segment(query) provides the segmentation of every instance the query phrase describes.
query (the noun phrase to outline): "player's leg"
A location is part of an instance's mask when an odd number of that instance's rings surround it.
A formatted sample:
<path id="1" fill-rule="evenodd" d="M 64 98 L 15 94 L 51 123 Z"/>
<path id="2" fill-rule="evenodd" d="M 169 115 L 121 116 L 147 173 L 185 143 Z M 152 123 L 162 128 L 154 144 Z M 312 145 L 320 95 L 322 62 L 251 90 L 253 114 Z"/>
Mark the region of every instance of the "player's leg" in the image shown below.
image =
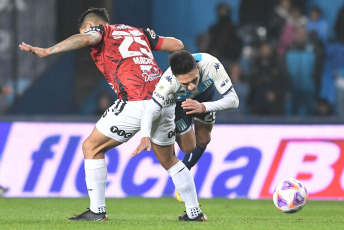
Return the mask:
<path id="1" fill-rule="evenodd" d="M 90 198 L 90 210 L 95 213 L 100 213 L 105 212 L 105 192 L 107 180 L 107 167 L 105 159 L 105 154 L 108 150 L 114 148 L 122 143 L 106 136 L 97 130 L 96 126 L 93 131 L 89 137 L 85 141 L 82 146 L 85 160 L 84 162 L 85 170 L 85 178 L 89 196 Z"/>
<path id="2" fill-rule="evenodd" d="M 174 148 L 173 144 L 166 146 L 161 146 L 156 144 L 152 141 L 152 148 L 158 160 L 165 169 L 169 174 L 174 184 L 176 189 L 179 193 L 182 199 L 185 203 L 186 211 L 186 215 L 184 214 L 179 217 L 179 220 L 192 221 L 208 221 L 207 217 L 203 214 L 199 206 L 196 189 L 193 177 L 191 173 L 182 162 L 178 160 L 174 153 Z"/>
<path id="3" fill-rule="evenodd" d="M 181 102 L 177 102 L 176 105 L 175 112 L 176 136 L 176 140 L 182 152 L 186 153 L 184 157 L 183 163 L 187 165 L 187 160 L 189 157 L 189 153 L 190 153 L 195 149 L 196 145 L 196 140 L 194 132 L 192 125 L 192 117 L 191 115 L 187 115 L 185 111 L 181 106 Z M 176 198 L 179 202 L 183 202 L 183 201 L 177 189 L 175 191 Z"/>
<path id="4" fill-rule="evenodd" d="M 84 156 L 84 159 L 104 159 L 105 157 L 105 153 L 110 149 L 122 144 L 122 142 L 120 142 L 108 137 L 103 134 L 95 127 L 94 128 L 92 132 L 88 138 L 83 142 L 82 148 Z"/>
<path id="5" fill-rule="evenodd" d="M 90 206 L 89 210 L 79 215 L 68 218 L 71 220 L 95 220 L 99 221 L 103 220 L 107 220 L 107 216 L 105 206 L 105 192 L 107 180 L 107 166 L 105 160 L 105 155 L 106 151 L 121 144 L 121 143 L 104 135 L 95 127 L 90 135 L 83 143 L 82 147 L 84 156 L 84 160 L 85 178 L 88 192 L 90 200 Z"/>
<path id="6" fill-rule="evenodd" d="M 202 213 L 198 203 L 197 194 L 193 178 L 191 173 L 181 161 L 179 161 L 175 155 L 174 150 L 175 137 L 174 132 L 175 128 L 174 117 L 174 106 L 169 106 L 171 107 L 163 108 L 161 115 L 154 123 L 153 121 L 151 136 L 152 144 L 152 148 L 158 160 L 165 169 L 169 173 L 176 188 L 180 193 L 181 196 L 185 203 L 186 210 L 186 214 L 179 217 L 180 220 L 184 220 L 203 221 L 207 221 L 207 217 Z"/>
<path id="7" fill-rule="evenodd" d="M 194 148 L 190 154 L 184 156 L 183 163 L 190 169 L 196 164 L 203 154 L 206 149 L 207 146 L 211 139 L 211 132 L 213 128 L 213 124 L 205 123 L 202 122 L 198 120 L 194 120 L 195 129 L 196 143 L 196 147 Z M 183 139 L 183 136 L 179 137 Z"/>
<path id="8" fill-rule="evenodd" d="M 107 219 L 105 207 L 105 194 L 107 179 L 107 166 L 105 160 L 105 154 L 109 149 L 113 148 L 130 139 L 140 129 L 140 114 L 138 102 L 136 103 L 126 105 L 126 102 L 122 102 L 121 100 L 117 100 L 104 114 L 97 123 L 96 126 L 89 137 L 84 142 L 82 146 L 85 160 L 84 162 L 85 168 L 85 178 L 89 196 L 90 198 L 90 210 L 69 219 L 72 220 L 105 220 Z M 137 117 L 133 116 L 128 117 L 128 114 L 137 114 Z M 117 107 L 121 108 L 120 111 L 115 108 Z"/>
<path id="9" fill-rule="evenodd" d="M 176 141 L 177 142 L 179 147 L 182 152 L 186 153 L 185 158 L 195 149 L 196 145 L 196 140 L 195 133 L 191 125 L 189 129 L 186 133 L 182 134 L 178 133 L 178 131 L 177 130 Z"/>
<path id="10" fill-rule="evenodd" d="M 181 106 L 181 102 L 177 102 L 176 104 L 175 113 L 176 135 L 176 140 L 181 150 L 182 151 L 187 154 L 191 153 L 192 151 L 196 146 L 196 140 L 194 132 L 192 125 L 192 119 L 193 119 L 191 115 L 187 115 L 185 111 Z"/>
<path id="11" fill-rule="evenodd" d="M 195 131 L 193 132 L 184 133 L 184 136 L 182 132 L 178 133 L 178 125 L 177 128 L 177 142 L 181 148 L 188 151 L 183 153 L 190 153 L 185 155 L 183 159 L 183 163 L 190 169 L 194 166 L 201 157 L 205 150 L 207 145 L 210 141 L 210 134 L 213 127 L 213 123 L 215 122 L 215 112 L 205 112 L 207 113 L 195 114 L 193 115 L 193 119 L 195 126 Z M 211 101 L 215 100 L 215 87 L 211 86 L 205 91 L 193 99 L 201 102 Z M 183 118 L 184 121 L 188 121 L 189 123 L 185 122 L 187 125 L 190 123 L 190 115 L 186 115 L 183 109 L 179 116 Z M 193 148 L 191 150 L 189 145 L 187 149 L 182 145 L 186 145 L 191 142 L 192 138 L 194 138 L 196 142 Z M 176 109 L 176 118 L 177 116 L 177 106 Z M 188 120 L 185 119 L 187 116 Z"/>

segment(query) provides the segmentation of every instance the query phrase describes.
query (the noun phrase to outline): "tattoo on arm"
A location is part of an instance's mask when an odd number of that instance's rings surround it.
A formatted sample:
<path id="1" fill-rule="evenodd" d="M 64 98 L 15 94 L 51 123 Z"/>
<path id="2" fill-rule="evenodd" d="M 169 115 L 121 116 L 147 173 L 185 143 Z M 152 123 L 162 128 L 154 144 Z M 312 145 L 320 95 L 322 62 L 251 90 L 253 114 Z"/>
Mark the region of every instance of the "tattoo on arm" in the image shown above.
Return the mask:
<path id="1" fill-rule="evenodd" d="M 91 34 L 77 34 L 70 37 L 50 48 L 49 49 L 51 54 L 66 52 L 82 48 L 88 46 L 97 44 L 100 40 L 100 36 L 96 37 L 95 35 Z"/>

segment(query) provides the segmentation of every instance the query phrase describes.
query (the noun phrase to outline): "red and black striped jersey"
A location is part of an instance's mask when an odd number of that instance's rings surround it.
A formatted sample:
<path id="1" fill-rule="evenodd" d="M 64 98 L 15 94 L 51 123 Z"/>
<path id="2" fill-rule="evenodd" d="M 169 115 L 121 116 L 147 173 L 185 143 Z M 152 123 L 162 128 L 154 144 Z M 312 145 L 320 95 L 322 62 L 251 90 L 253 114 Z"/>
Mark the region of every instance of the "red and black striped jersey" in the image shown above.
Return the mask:
<path id="1" fill-rule="evenodd" d="M 116 25 L 101 25 L 89 28 L 85 33 L 92 33 L 96 32 L 100 34 L 102 41 L 92 48 L 91 55 L 97 67 L 102 73 L 112 88 L 117 94 L 119 99 L 126 101 L 149 100 L 152 96 L 156 85 L 162 75 L 162 73 L 155 60 L 152 53 L 153 50 L 159 50 L 164 39 L 145 30 L 122 24 Z"/>

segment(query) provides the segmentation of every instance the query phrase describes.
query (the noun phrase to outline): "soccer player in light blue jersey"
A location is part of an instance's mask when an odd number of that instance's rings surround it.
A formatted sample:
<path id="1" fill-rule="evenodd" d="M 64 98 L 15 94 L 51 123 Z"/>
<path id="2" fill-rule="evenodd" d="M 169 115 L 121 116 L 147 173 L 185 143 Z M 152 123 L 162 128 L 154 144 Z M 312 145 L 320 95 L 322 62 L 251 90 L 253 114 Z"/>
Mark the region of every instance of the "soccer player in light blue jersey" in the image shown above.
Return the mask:
<path id="1" fill-rule="evenodd" d="M 215 119 L 215 113 L 219 111 L 237 108 L 239 104 L 239 100 L 230 79 L 223 66 L 217 59 L 209 54 L 203 53 L 192 54 L 184 50 L 169 55 L 170 67 L 162 76 L 154 92 L 151 100 L 145 111 L 141 124 L 142 139 L 136 153 L 148 147 L 152 128 L 151 124 L 155 118 L 159 116 L 160 110 L 164 107 L 176 103 L 175 113 L 176 133 L 176 140 L 181 150 L 186 153 L 183 162 L 189 170 L 195 165 L 202 155 L 211 139 L 211 133 Z M 219 99 L 215 100 L 215 89 L 223 96 Z M 195 129 L 193 131 L 192 123 L 193 121 Z"/>

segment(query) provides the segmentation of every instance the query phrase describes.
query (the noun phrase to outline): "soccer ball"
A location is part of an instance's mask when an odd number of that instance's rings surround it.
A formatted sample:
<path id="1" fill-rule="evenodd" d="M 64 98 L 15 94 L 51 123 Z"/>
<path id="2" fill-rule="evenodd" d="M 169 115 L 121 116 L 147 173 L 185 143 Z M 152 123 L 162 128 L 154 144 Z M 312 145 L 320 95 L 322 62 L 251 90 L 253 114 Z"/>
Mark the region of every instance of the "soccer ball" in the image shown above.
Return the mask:
<path id="1" fill-rule="evenodd" d="M 305 186 L 299 181 L 295 179 L 288 179 L 282 181 L 278 183 L 273 194 L 273 201 L 276 207 L 280 210 L 285 213 L 294 213 L 302 209 L 305 205 L 308 198 L 308 194 Z"/>

